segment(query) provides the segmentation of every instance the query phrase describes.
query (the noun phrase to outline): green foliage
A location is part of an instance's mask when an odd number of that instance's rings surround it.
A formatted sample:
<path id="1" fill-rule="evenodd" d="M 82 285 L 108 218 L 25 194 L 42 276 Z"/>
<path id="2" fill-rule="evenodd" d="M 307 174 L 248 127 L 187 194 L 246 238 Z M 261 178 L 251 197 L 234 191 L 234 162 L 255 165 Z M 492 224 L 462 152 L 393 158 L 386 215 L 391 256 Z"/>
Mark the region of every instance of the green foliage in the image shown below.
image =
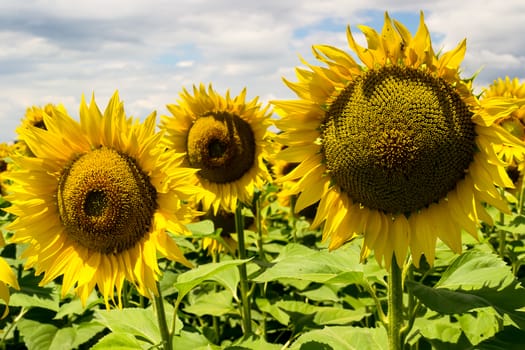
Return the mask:
<path id="1" fill-rule="evenodd" d="M 223 229 L 210 220 L 202 220 L 188 225 L 193 235 L 189 237 L 174 236 L 195 268 L 187 269 L 163 259 L 158 259 L 163 273 L 159 283 L 168 327 L 171 332 L 173 349 L 290 350 L 388 349 L 388 339 L 385 323 L 387 308 L 387 271 L 377 264 L 373 256 L 362 262 L 360 256 L 361 240 L 357 239 L 331 252 L 321 240 L 321 231 L 312 229 L 304 217 L 291 215 L 290 209 L 275 201 L 275 188 L 269 186 L 259 198 L 265 201 L 260 213 L 264 231 L 261 236 L 254 225 L 245 227 L 247 259 L 241 260 L 229 252 L 210 254 L 202 249 L 202 237 L 220 240 Z M 490 209 L 498 224 L 494 227 L 482 226 L 480 242 L 464 237 L 464 254 L 456 255 L 440 242 L 436 249 L 436 259 L 432 268 L 423 260 L 419 269 L 411 266 L 404 270 L 404 338 L 408 349 L 525 349 L 525 290 L 520 282 L 524 276 L 525 248 L 525 220 L 523 215 L 502 216 Z M 24 247 L 8 245 L 1 252 L 3 258 L 10 263 L 19 276 L 20 291 L 11 290 L 10 313 L 0 324 L 3 331 L 0 349 L 122 349 L 160 349 L 163 340 L 157 312 L 151 300 L 140 296 L 132 286 L 125 285 L 123 307 L 107 310 L 97 291 L 92 292 L 85 306 L 73 295 L 60 298 L 61 279 L 40 287 L 41 278 L 31 269 L 24 271 L 20 257 Z M 243 264 L 247 267 L 252 335 L 244 334 L 239 268 Z M 245 209 L 244 214 L 256 219 L 253 207 Z M 7 223 L 14 218 L 5 215 L 1 218 Z"/>

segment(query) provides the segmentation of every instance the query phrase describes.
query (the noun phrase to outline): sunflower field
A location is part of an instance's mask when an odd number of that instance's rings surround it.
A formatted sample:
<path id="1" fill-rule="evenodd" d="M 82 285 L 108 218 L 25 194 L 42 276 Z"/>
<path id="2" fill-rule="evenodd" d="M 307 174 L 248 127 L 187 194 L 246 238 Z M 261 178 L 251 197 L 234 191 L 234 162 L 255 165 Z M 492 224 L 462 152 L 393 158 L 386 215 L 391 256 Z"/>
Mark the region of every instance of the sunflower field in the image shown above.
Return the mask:
<path id="1" fill-rule="evenodd" d="M 447 52 L 435 52 L 422 14 L 416 34 L 386 14 L 382 30 L 359 25 L 368 46 L 359 46 L 348 26 L 347 37 L 350 50 L 324 45 L 312 46 L 316 63 L 306 62 L 296 69 L 296 81 L 283 80 L 298 98 L 261 103 L 258 98 L 248 99 L 247 88 L 235 95 L 201 84 L 182 90 L 175 101 L 166 101 L 169 115 L 135 118 L 127 116 L 117 91 L 102 109 L 94 97 L 88 102 L 83 96 L 77 116 L 58 104 L 29 107 L 13 142 L 0 145 L 0 228 L 0 349 L 77 349 L 225 349 L 236 350 L 517 349 L 525 349 L 525 187 L 525 85 L 516 78 L 502 77 L 475 94 L 475 77 L 462 77 L 461 64 L 467 49 L 465 40 Z"/>

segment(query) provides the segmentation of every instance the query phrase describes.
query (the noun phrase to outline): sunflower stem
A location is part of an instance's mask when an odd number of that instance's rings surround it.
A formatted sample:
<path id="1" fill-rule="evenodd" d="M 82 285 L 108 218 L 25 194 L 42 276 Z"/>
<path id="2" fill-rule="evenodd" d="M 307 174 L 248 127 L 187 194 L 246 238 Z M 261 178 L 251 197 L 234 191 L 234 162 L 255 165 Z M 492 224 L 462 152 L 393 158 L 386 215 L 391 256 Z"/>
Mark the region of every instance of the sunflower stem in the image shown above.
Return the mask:
<path id="1" fill-rule="evenodd" d="M 212 316 L 212 326 L 215 334 L 215 338 L 213 339 L 215 344 L 218 344 L 220 339 L 220 334 L 219 317 L 217 316 Z M 212 262 L 215 263 L 219 262 L 220 259 L 219 254 L 217 251 L 213 251 L 212 254 Z M 219 285 L 215 285 L 214 290 L 218 293 L 220 289 Z"/>
<path id="2" fill-rule="evenodd" d="M 263 243 L 262 223 L 261 210 L 261 198 L 260 194 L 256 196 L 255 203 L 255 221 L 257 232 L 257 243 L 260 257 L 263 262 L 267 262 L 267 261 L 264 250 Z"/>
<path id="3" fill-rule="evenodd" d="M 172 350 L 172 342 L 171 335 L 169 331 L 164 307 L 163 298 L 161 293 L 160 286 L 159 282 L 157 280 L 157 288 L 158 294 L 154 296 L 154 303 L 156 311 L 158 324 L 162 339 L 162 348 L 166 350 Z"/>
<path id="4" fill-rule="evenodd" d="M 242 316 L 243 328 L 245 337 L 249 337 L 252 333 L 251 326 L 251 309 L 248 291 L 248 278 L 247 276 L 246 263 L 238 265 L 240 277 L 240 286 L 242 309 Z M 246 250 L 244 236 L 244 218 L 242 213 L 243 205 L 239 201 L 235 213 L 235 225 L 238 237 L 239 259 L 244 260 L 246 257 Z"/>
<path id="5" fill-rule="evenodd" d="M 16 316 L 11 324 L 6 327 L 8 328 L 3 330 L 3 336 L 0 340 L 0 344 L 4 345 L 8 336 L 16 325 L 17 325 L 18 321 L 22 320 L 25 315 L 29 310 L 24 307 L 22 307 L 19 314 Z M 8 307 L 7 305 L 4 307 Z"/>
<path id="6" fill-rule="evenodd" d="M 518 202 L 518 206 L 517 209 L 518 215 L 522 215 L 523 213 L 523 207 L 525 191 L 525 179 L 522 178 L 524 177 L 520 174 L 521 178 L 522 176 L 520 187 Z"/>
<path id="7" fill-rule="evenodd" d="M 375 290 L 374 289 L 367 281 L 364 285 L 364 287 L 371 296 L 375 303 L 379 319 L 379 320 L 385 324 L 389 323 L 388 322 L 387 318 L 384 312 L 382 307 L 381 302 L 378 297 Z"/>
<path id="8" fill-rule="evenodd" d="M 392 350 L 402 350 L 403 348 L 402 332 L 403 326 L 403 293 L 402 270 L 398 265 L 394 254 L 392 257 L 391 267 L 390 267 L 388 283 L 388 327 L 389 349 Z"/>
<path id="9" fill-rule="evenodd" d="M 408 306 L 407 304 L 408 310 L 407 314 L 408 316 L 408 322 L 406 326 L 402 330 L 402 336 L 406 338 L 412 329 L 414 324 L 417 317 L 418 312 L 421 305 L 409 288 L 408 293 Z M 414 265 L 410 263 L 407 269 L 406 279 L 413 281 L 414 279 L 413 267 Z"/>
<path id="10" fill-rule="evenodd" d="M 500 228 L 499 232 L 498 253 L 501 259 L 504 259 L 505 254 L 506 236 L 506 231 Z M 505 223 L 505 217 L 503 212 L 500 212 L 499 219 L 499 224 L 503 227 Z"/>
<path id="11" fill-rule="evenodd" d="M 297 200 L 297 196 L 295 195 L 291 195 L 290 198 L 290 219 L 289 221 L 292 227 L 292 231 L 293 241 L 295 244 L 297 241 L 296 224 L 295 205 Z"/>

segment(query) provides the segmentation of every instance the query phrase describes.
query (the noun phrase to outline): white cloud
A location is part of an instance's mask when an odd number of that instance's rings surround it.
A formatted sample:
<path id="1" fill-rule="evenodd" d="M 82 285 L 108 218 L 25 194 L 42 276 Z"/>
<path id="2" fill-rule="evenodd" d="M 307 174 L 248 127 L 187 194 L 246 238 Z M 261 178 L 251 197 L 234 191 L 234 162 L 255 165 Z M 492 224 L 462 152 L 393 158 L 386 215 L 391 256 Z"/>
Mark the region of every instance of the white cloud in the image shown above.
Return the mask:
<path id="1" fill-rule="evenodd" d="M 448 0 L 430 2 L 410 1 L 364 0 L 287 1 L 283 0 L 249 1 L 245 0 L 227 1 L 196 0 L 192 1 L 146 0 L 72 2 L 68 0 L 0 1 L 0 124 L 0 141 L 11 141 L 15 136 L 14 130 L 29 106 L 50 103 L 63 103 L 72 115 L 77 115 L 81 95 L 95 93 L 98 104 L 103 108 L 114 91 L 118 89 L 129 115 L 144 117 L 155 109 L 160 114 L 167 113 L 164 105 L 174 102 L 182 88 L 191 88 L 191 84 L 212 83 L 219 92 L 228 89 L 235 95 L 246 85 L 249 97 L 260 96 L 262 101 L 278 98 L 293 98 L 293 94 L 281 81 L 282 76 L 294 80 L 294 68 L 301 65 L 299 55 L 311 61 L 311 45 L 316 44 L 329 44 L 347 49 L 345 33 L 346 25 L 351 23 L 353 32 L 360 39 L 364 39 L 354 25 L 367 24 L 381 31 L 383 11 L 388 10 L 393 18 L 410 17 L 413 23 L 407 23 L 411 30 L 415 30 L 420 9 L 424 10 L 428 26 L 435 39 L 435 48 L 453 48 L 464 36 L 468 38 L 468 48 L 463 67 L 465 72 L 471 74 L 484 67 L 478 78 L 479 84 L 487 84 L 497 77 L 507 74 L 525 79 L 525 48 L 521 43 L 521 29 L 525 19 L 525 8 L 521 0 L 498 1 Z"/>

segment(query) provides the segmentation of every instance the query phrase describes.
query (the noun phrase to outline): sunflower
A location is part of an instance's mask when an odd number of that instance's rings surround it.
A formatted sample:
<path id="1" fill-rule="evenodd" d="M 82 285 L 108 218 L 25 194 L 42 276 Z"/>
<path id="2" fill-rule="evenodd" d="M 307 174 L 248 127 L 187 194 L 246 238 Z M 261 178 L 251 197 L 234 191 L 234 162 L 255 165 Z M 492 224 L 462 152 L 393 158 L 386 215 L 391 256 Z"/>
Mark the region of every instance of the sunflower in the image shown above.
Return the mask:
<path id="1" fill-rule="evenodd" d="M 525 99 L 525 83 L 521 83 L 517 77 L 511 80 L 508 76 L 504 79 L 498 78 L 483 92 L 482 99 L 496 99 L 501 97 L 519 99 Z M 513 135 L 523 141 L 525 141 L 525 106 L 522 106 L 518 109 L 513 111 L 509 114 L 499 118 L 496 122 Z M 498 154 L 503 161 L 507 162 L 508 166 L 507 170 L 514 179 L 525 171 L 525 162 L 524 155 L 519 149 L 506 145 L 502 145 L 498 150 Z"/>
<path id="2" fill-rule="evenodd" d="M 21 156 L 13 158 L 18 168 L 7 175 L 14 182 L 7 198 L 13 205 L 5 209 L 18 217 L 7 227 L 14 232 L 11 242 L 30 244 L 23 254 L 26 268 L 34 267 L 37 274 L 43 273 L 42 286 L 62 275 L 62 297 L 72 290 L 79 295 L 84 305 L 91 291 L 97 286 L 109 308 L 109 300 L 115 301 L 115 289 L 119 306 L 124 279 L 130 281 L 142 295 L 149 297 L 157 293 L 156 282 L 161 274 L 157 262 L 157 252 L 170 259 L 191 266 L 167 232 L 186 232 L 185 223 L 190 221 L 194 212 L 182 203 L 192 194 L 193 188 L 184 180 L 194 173 L 194 169 L 179 167 L 183 159 L 165 151 L 161 141 L 162 134 L 155 132 L 155 113 L 148 116 L 143 123 L 127 116 L 116 92 L 102 115 L 94 99 L 88 106 L 83 98 L 80 107 L 80 123 L 58 109 L 54 109 L 52 119 L 47 112 L 44 116 L 45 129 L 32 126 L 19 129 L 21 138 L 27 143 L 34 156 Z"/>
<path id="3" fill-rule="evenodd" d="M 16 144 L 16 149 L 13 150 L 19 153 L 31 155 L 30 151 L 27 146 L 23 139 L 23 130 L 31 127 L 35 127 L 46 130 L 47 128 L 44 121 L 44 116 L 48 116 L 46 117 L 51 119 L 56 110 L 63 114 L 67 114 L 66 109 L 61 105 L 56 105 L 49 103 L 43 107 L 33 106 L 26 109 L 25 115 L 17 129 L 18 139 L 15 144 Z"/>
<path id="4" fill-rule="evenodd" d="M 8 161 L 7 159 L 10 153 L 10 146 L 6 143 L 0 143 L 0 194 L 1 196 L 5 195 L 5 186 L 7 185 L 3 177 L 3 173 L 8 169 Z"/>
<path id="5" fill-rule="evenodd" d="M 392 21 L 386 12 L 384 25 L 380 34 L 370 27 L 360 26 L 369 47 L 358 46 L 348 26 L 347 33 L 348 44 L 363 64 L 356 62 L 349 53 L 334 47 L 322 45 L 313 46 L 313 55 L 326 66 L 307 65 L 308 69 L 300 68 L 296 70 L 298 82 L 284 81 L 300 99 L 271 101 L 281 119 L 276 121 L 277 128 L 283 131 L 275 140 L 288 147 L 279 153 L 278 158 L 291 162 L 301 162 L 295 169 L 280 180 L 300 179 L 291 191 L 299 194 L 296 205 L 296 212 L 320 200 L 317 214 L 312 224 L 315 228 L 324 222 L 323 239 L 329 240 L 329 248 L 334 249 L 359 235 L 363 234 L 362 260 L 373 250 L 377 261 L 389 268 L 393 255 L 401 267 L 410 249 L 414 264 L 418 266 L 422 255 L 431 265 L 434 259 L 436 238 L 441 239 L 457 253 L 461 250 L 461 229 L 476 237 L 479 221 L 492 221 L 482 205 L 483 201 L 508 213 L 508 209 L 495 186 L 513 186 L 495 152 L 496 144 L 515 144 L 520 142 L 493 122 L 501 115 L 512 112 L 518 106 L 500 97 L 481 102 L 472 93 L 472 79 L 460 79 L 460 65 L 466 50 L 465 39 L 453 50 L 438 56 L 434 52 L 422 12 L 419 27 L 414 37 L 401 22 Z"/>
<path id="6" fill-rule="evenodd" d="M 202 83 L 199 87 L 193 86 L 193 95 L 185 89 L 180 95 L 179 103 L 166 106 L 172 115 L 160 117 L 162 128 L 166 130 L 166 140 L 168 147 L 185 156 L 185 165 L 199 169 L 192 182 L 203 189 L 198 198 L 205 212 L 211 208 L 216 215 L 220 207 L 229 212 L 234 212 L 238 202 L 250 203 L 255 188 L 261 188 L 265 181 L 271 178 L 263 160 L 271 150 L 268 106 L 262 108 L 257 98 L 246 102 L 246 88 L 237 96 L 231 99 L 229 90 L 224 97 L 215 92 L 210 84 L 207 90 Z"/>
<path id="7" fill-rule="evenodd" d="M 0 318 L 4 318 L 7 315 L 9 310 L 8 307 L 10 297 L 8 285 L 16 289 L 20 289 L 18 282 L 14 273 L 8 263 L 4 259 L 0 258 L 0 298 L 6 303 L 6 307 L 1 317 Z M 3 247 L 5 244 L 4 237 L 0 233 L 0 247 Z"/>
<path id="8" fill-rule="evenodd" d="M 44 116 L 47 115 L 47 118 L 51 117 L 57 111 L 61 112 L 59 113 L 67 114 L 66 109 L 61 105 L 46 104 L 43 108 L 37 106 L 33 106 L 26 109 L 25 117 L 22 120 L 20 127 L 24 129 L 34 126 L 43 129 L 47 129 L 44 120 Z M 20 136 L 23 133 L 19 133 Z"/>

